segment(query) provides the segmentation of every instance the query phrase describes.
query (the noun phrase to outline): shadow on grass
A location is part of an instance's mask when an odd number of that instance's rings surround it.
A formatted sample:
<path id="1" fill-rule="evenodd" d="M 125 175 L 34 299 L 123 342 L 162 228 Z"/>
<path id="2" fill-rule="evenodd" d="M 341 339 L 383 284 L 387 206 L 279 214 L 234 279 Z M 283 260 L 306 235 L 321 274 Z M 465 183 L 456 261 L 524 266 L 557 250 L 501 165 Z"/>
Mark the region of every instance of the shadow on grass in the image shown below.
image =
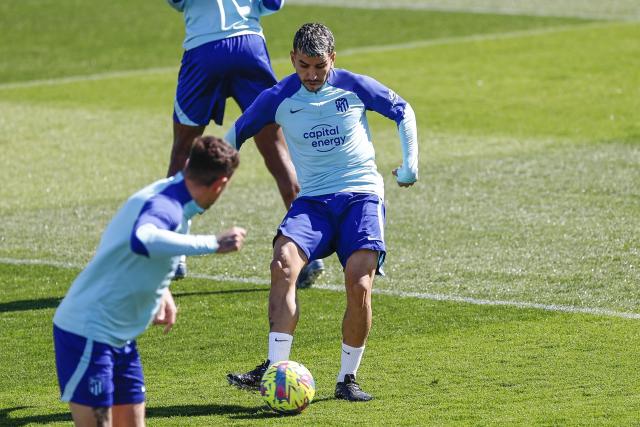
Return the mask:
<path id="1" fill-rule="evenodd" d="M 196 417 L 201 416 L 227 416 L 232 419 L 252 420 L 283 417 L 287 417 L 287 415 L 281 415 L 271 411 L 265 405 L 252 407 L 246 407 L 238 405 L 212 404 L 205 405 L 178 405 L 162 407 L 146 407 L 146 418 Z M 43 415 L 32 415 L 21 417 L 9 417 L 10 412 L 31 408 L 27 406 L 20 406 L 0 410 L 0 426 L 22 426 L 30 424 L 48 424 L 56 422 L 71 422 L 72 418 L 69 412 L 58 413 Z M 327 400 L 334 400 L 331 396 L 314 400 L 310 405 L 314 405 Z"/>
<path id="2" fill-rule="evenodd" d="M 55 308 L 60 304 L 61 298 L 43 298 L 39 299 L 21 300 L 0 303 L 0 313 L 6 312 L 23 311 L 44 309 Z"/>
<path id="3" fill-rule="evenodd" d="M 180 405 L 163 407 L 147 408 L 146 413 L 147 418 L 191 417 L 220 415 L 218 416 L 229 416 L 230 418 L 247 419 L 257 419 L 278 417 L 279 415 L 269 411 L 266 406 L 246 407 L 237 405 L 215 404 L 210 404 L 206 405 Z"/>
<path id="4" fill-rule="evenodd" d="M 0 313 L 25 311 L 55 308 L 59 305 L 61 298 L 43 298 L 39 299 L 19 300 L 0 303 Z M 223 290 L 184 292 L 173 292 L 174 297 L 184 297 L 223 294 L 245 293 L 262 292 L 268 292 L 270 288 L 259 289 L 261 288 L 242 288 L 244 289 Z"/>
<path id="5" fill-rule="evenodd" d="M 266 406 L 248 407 L 236 405 L 214 404 L 206 405 L 179 405 L 163 407 L 151 407 L 146 409 L 146 419 L 157 418 L 188 417 L 211 416 L 228 416 L 229 418 L 246 419 L 261 419 L 272 418 L 282 416 L 268 410 Z M 0 426 L 23 426 L 31 424 L 40 424 L 44 425 L 57 422 L 71 422 L 72 420 L 70 412 L 66 412 L 41 415 L 29 415 L 21 417 L 10 417 L 10 413 L 15 411 L 31 408 L 27 406 L 19 406 L 0 410 Z"/>
<path id="6" fill-rule="evenodd" d="M 279 414 L 271 411 L 267 406 L 260 406 L 262 407 L 253 408 L 259 410 L 254 413 L 239 413 L 235 415 L 230 416 L 230 418 L 235 419 L 249 420 L 256 419 L 268 418 L 281 417 L 294 417 L 298 414 L 287 415 Z M 321 398 L 315 399 L 309 405 L 315 405 L 322 402 L 331 400 L 332 402 L 336 399 L 333 397 L 325 397 Z"/>
<path id="7" fill-rule="evenodd" d="M 0 426 L 22 426 L 30 424 L 42 424 L 44 425 L 56 422 L 72 422 L 71 414 L 68 412 L 43 415 L 34 415 L 22 417 L 9 417 L 9 414 L 14 411 L 30 408 L 26 406 L 21 406 L 5 409 L 0 409 Z"/>
<path id="8" fill-rule="evenodd" d="M 185 292 L 178 292 L 172 289 L 172 293 L 174 297 L 183 297 L 198 296 L 215 295 L 219 294 L 222 295 L 226 294 L 243 293 L 254 293 L 258 292 L 263 293 L 268 293 L 270 288 L 266 287 L 264 288 L 248 288 L 225 290 L 199 291 Z"/>

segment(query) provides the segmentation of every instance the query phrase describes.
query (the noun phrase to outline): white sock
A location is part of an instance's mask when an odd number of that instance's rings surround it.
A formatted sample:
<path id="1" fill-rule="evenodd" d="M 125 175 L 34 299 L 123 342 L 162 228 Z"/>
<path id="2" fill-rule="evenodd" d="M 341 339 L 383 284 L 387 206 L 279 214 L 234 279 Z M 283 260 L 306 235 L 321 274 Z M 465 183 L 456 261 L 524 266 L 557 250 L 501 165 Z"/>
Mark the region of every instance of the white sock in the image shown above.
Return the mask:
<path id="1" fill-rule="evenodd" d="M 271 364 L 281 361 L 289 360 L 293 336 L 285 333 L 273 332 L 269 332 L 268 354 L 268 358 Z"/>
<path id="2" fill-rule="evenodd" d="M 348 374 L 356 375 L 358 369 L 362 358 L 365 347 L 364 346 L 359 348 L 352 347 L 342 342 L 341 363 L 341 368 L 337 378 L 337 382 L 344 382 L 344 376 Z"/>

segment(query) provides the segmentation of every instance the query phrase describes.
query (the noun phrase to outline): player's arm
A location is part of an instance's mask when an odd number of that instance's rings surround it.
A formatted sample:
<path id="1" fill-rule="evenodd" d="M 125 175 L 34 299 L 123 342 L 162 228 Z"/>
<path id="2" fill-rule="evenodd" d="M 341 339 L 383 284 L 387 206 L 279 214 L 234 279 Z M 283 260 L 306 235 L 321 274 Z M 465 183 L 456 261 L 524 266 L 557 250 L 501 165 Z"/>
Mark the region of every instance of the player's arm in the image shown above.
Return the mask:
<path id="1" fill-rule="evenodd" d="M 225 253 L 240 250 L 246 236 L 246 230 L 239 227 L 235 227 L 215 235 L 187 235 L 160 228 L 151 223 L 146 223 L 139 227 L 136 232 L 136 237 L 144 246 L 149 257 L 162 257 L 183 255 L 190 256 L 217 253 Z"/>
<path id="2" fill-rule="evenodd" d="M 393 171 L 399 185 L 405 187 L 413 185 L 418 179 L 418 143 L 416 117 L 413 108 L 392 90 L 370 77 L 357 75 L 352 75 L 355 81 L 354 88 L 355 92 L 363 101 L 366 108 L 375 111 L 396 122 L 402 149 L 402 165 Z"/>
<path id="3" fill-rule="evenodd" d="M 246 140 L 252 137 L 262 130 L 267 125 L 275 122 L 275 112 L 278 102 L 275 96 L 272 94 L 270 89 L 262 92 L 236 121 L 231 127 L 223 139 L 238 150 Z"/>
<path id="4" fill-rule="evenodd" d="M 284 4 L 284 0 L 261 0 L 259 6 L 260 15 L 265 16 L 274 13 L 278 11 L 282 8 Z"/>
<path id="5" fill-rule="evenodd" d="M 209 254 L 217 252 L 219 247 L 218 241 L 216 235 L 186 235 L 169 230 L 160 228 L 155 224 L 151 222 L 146 222 L 137 227 L 133 239 L 138 244 L 132 244 L 132 250 L 140 255 L 144 255 L 150 258 L 185 255 L 189 256 Z"/>
<path id="6" fill-rule="evenodd" d="M 167 0 L 167 3 L 172 7 L 178 11 L 181 12 L 184 10 L 186 0 Z"/>
<path id="7" fill-rule="evenodd" d="M 130 247 L 134 253 L 151 258 L 185 255 L 189 256 L 229 252 L 240 249 L 247 233 L 244 229 L 236 227 L 216 235 L 190 235 L 174 232 L 182 218 L 182 209 L 177 201 L 162 197 L 155 197 L 146 203 L 133 228 L 130 239 Z"/>
<path id="8" fill-rule="evenodd" d="M 396 176 L 398 184 L 402 187 L 412 186 L 418 179 L 418 148 L 417 127 L 415 113 L 410 105 L 406 103 L 402 120 L 398 124 L 398 131 L 402 149 L 402 165 L 392 172 Z"/>

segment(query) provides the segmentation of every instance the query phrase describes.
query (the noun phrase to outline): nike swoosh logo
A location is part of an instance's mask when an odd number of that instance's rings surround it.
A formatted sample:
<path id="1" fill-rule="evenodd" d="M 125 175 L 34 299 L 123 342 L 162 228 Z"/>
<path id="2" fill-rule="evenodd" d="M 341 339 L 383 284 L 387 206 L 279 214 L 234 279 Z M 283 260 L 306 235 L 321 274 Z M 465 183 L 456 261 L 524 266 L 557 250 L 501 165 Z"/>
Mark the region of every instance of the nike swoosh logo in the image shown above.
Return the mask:
<path id="1" fill-rule="evenodd" d="M 290 113 L 293 114 L 294 114 L 304 109 L 302 108 L 295 110 L 294 109 L 290 109 Z"/>
<path id="2" fill-rule="evenodd" d="M 352 354 L 351 353 L 346 351 L 343 349 L 342 351 L 348 355 Z"/>
<path id="3" fill-rule="evenodd" d="M 275 341 L 278 342 L 287 342 L 290 341 L 285 339 L 283 340 L 276 338 L 275 337 Z"/>

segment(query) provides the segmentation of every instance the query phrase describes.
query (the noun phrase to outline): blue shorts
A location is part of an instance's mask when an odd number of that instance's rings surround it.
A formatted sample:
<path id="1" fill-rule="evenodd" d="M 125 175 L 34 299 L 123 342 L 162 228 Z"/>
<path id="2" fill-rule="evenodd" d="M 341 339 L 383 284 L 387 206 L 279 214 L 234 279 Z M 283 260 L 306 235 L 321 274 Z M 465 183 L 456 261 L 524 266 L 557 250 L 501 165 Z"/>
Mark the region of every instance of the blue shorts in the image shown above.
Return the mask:
<path id="1" fill-rule="evenodd" d="M 227 97 L 233 97 L 243 112 L 262 91 L 271 87 L 278 82 L 272 68 L 264 39 L 257 35 L 243 35 L 210 42 L 184 52 L 179 76 L 174 107 L 174 121 L 182 124 L 194 126 L 207 126 L 212 118 L 217 125 L 222 125 Z"/>
<path id="2" fill-rule="evenodd" d="M 120 348 L 97 342 L 63 330 L 54 325 L 53 330 L 56 365 L 62 401 L 75 403 L 92 407 L 110 407 L 114 405 L 129 404 L 137 404 L 145 401 L 145 386 L 140 358 L 134 341 Z"/>
<path id="3" fill-rule="evenodd" d="M 306 255 L 309 261 L 326 257 L 335 252 L 344 268 L 349 257 L 357 250 L 367 249 L 379 252 L 377 274 L 383 274 L 382 267 L 386 253 L 384 238 L 385 210 L 383 201 L 376 194 L 341 192 L 327 195 L 298 197 L 293 203 L 279 227 L 276 237 L 283 235 L 294 241 Z"/>

